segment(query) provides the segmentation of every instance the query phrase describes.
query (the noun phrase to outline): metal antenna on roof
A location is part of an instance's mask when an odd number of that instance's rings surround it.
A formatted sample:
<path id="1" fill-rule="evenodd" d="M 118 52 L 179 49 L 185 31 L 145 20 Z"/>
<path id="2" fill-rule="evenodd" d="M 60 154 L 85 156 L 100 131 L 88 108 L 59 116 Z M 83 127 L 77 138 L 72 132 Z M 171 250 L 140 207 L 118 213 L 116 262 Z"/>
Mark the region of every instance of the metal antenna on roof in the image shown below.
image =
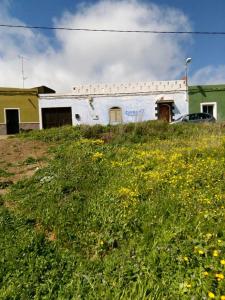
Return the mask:
<path id="1" fill-rule="evenodd" d="M 22 75 L 23 89 L 24 87 L 24 83 L 27 78 L 26 76 L 25 78 L 24 71 L 24 56 L 20 55 L 18 55 L 19 59 L 21 59 L 21 71 Z"/>

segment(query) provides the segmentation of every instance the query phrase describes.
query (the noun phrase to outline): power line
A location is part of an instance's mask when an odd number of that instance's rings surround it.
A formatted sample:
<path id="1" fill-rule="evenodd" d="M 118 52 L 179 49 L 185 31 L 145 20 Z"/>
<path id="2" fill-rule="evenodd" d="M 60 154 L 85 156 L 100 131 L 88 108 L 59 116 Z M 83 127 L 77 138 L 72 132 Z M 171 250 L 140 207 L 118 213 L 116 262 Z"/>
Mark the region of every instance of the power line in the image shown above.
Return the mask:
<path id="1" fill-rule="evenodd" d="M 110 29 L 104 29 L 84 28 L 80 28 L 60 27 L 40 26 L 19 25 L 5 24 L 0 24 L 0 27 L 5 28 L 12 28 L 31 29 L 52 30 L 76 31 L 93 32 L 98 32 L 119 33 L 133 33 L 154 34 L 181 34 L 202 35 L 225 35 L 225 32 L 221 31 L 168 31 L 148 30 L 130 30 Z"/>

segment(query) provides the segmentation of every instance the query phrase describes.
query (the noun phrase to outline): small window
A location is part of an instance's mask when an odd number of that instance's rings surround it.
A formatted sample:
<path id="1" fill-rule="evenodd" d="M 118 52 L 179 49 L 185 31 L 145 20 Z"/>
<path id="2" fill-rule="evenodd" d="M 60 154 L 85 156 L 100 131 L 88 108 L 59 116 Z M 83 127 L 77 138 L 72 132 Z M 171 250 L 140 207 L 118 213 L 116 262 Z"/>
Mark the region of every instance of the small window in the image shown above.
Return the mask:
<path id="1" fill-rule="evenodd" d="M 109 112 L 110 122 L 110 124 L 117 124 L 122 123 L 122 111 L 120 107 L 112 107 Z"/>
<path id="2" fill-rule="evenodd" d="M 202 105 L 202 111 L 203 113 L 207 113 L 213 116 L 213 113 L 214 105 L 204 105 L 206 104 Z"/>
<path id="3" fill-rule="evenodd" d="M 211 118 L 213 116 L 216 120 L 217 118 L 217 102 L 202 102 L 204 103 L 200 103 L 200 110 L 202 113 L 209 114 Z"/>

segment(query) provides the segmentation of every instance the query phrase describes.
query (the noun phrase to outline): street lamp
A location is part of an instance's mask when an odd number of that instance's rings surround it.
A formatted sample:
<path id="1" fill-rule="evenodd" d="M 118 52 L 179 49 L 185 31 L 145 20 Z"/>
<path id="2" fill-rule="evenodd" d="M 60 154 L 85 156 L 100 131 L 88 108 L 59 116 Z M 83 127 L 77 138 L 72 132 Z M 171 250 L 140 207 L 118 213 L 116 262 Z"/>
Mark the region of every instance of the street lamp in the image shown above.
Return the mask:
<path id="1" fill-rule="evenodd" d="M 192 58 L 188 57 L 187 59 L 186 57 L 185 64 L 185 74 L 186 84 L 188 87 L 188 65 L 192 60 Z"/>
<path id="2" fill-rule="evenodd" d="M 186 57 L 185 64 L 185 73 L 186 87 L 186 93 L 188 94 L 188 65 L 192 60 L 192 58 L 188 57 L 187 59 Z M 188 100 L 188 96 L 187 97 L 187 102 Z"/>

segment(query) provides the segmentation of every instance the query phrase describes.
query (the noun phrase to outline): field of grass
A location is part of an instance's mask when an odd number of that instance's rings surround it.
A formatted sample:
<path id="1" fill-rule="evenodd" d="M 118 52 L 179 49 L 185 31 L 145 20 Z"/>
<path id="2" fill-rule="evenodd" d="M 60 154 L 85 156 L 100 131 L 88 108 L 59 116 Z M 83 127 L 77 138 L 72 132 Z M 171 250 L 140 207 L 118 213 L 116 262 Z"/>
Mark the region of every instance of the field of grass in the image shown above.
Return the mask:
<path id="1" fill-rule="evenodd" d="M 0 199 L 0 299 L 166 299 L 225 299 L 225 128 L 222 124 L 202 125 L 179 125 L 175 126 L 156 122 L 147 122 L 140 124 L 130 124 L 116 127 L 84 126 L 73 128 L 68 127 L 25 134 L 21 135 L 21 139 L 33 139 L 51 142 L 51 155 L 45 168 L 37 170 L 32 177 L 12 185 L 10 191 Z"/>

